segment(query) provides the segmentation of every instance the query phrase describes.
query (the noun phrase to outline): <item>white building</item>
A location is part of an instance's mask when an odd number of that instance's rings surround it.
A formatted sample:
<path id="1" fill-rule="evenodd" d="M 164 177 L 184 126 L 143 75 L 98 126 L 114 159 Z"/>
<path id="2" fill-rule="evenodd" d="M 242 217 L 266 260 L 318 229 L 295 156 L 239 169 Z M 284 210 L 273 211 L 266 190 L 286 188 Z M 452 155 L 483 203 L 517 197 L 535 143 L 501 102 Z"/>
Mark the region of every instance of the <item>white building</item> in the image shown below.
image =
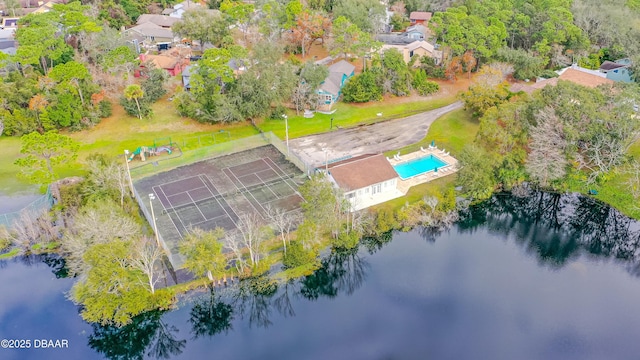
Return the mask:
<path id="1" fill-rule="evenodd" d="M 400 197 L 404 195 L 397 187 L 398 175 L 384 155 L 380 154 L 366 154 L 328 165 L 328 177 L 334 184 L 344 191 L 345 197 L 352 203 L 352 211 L 356 211 Z"/>

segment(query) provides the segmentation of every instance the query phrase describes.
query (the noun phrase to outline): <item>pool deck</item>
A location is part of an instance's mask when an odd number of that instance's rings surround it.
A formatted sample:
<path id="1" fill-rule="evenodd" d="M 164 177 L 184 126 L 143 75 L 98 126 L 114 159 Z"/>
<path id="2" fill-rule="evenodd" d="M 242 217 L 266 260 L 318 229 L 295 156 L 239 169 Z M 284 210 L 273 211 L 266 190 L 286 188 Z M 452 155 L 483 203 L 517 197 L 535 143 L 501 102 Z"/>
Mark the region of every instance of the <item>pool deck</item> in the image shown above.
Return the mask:
<path id="1" fill-rule="evenodd" d="M 433 155 L 445 162 L 447 164 L 441 168 L 439 168 L 437 172 L 431 171 L 425 173 L 405 180 L 398 178 L 397 189 L 406 195 L 411 187 L 437 179 L 454 173 L 458 171 L 458 160 L 449 155 L 447 151 L 436 148 L 425 148 L 421 150 L 399 156 L 399 160 L 388 157 L 388 160 L 392 166 L 412 160 L 430 155 Z"/>

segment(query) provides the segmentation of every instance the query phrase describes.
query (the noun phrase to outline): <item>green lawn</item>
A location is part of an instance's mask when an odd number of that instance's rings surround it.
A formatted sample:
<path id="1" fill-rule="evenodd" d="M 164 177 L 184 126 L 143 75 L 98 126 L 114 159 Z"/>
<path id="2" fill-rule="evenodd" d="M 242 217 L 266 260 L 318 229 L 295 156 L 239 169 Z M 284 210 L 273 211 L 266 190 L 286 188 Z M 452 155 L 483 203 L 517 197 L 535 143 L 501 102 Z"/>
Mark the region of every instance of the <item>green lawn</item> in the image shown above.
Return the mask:
<path id="1" fill-rule="evenodd" d="M 640 219 L 640 203 L 632 197 L 628 189 L 627 181 L 631 175 L 624 173 L 615 173 L 608 181 L 601 185 L 595 185 L 589 188 L 581 184 L 571 184 L 570 190 L 582 193 L 587 194 L 590 189 L 594 189 L 598 191 L 598 195 L 592 196 L 611 205 L 626 215 L 636 219 Z M 629 153 L 635 160 L 640 160 L 640 140 L 630 148 Z"/>
<path id="2" fill-rule="evenodd" d="M 333 127 L 348 127 L 365 123 L 372 123 L 407 116 L 417 113 L 434 109 L 451 104 L 456 101 L 456 97 L 447 97 L 421 101 L 397 104 L 373 103 L 369 103 L 365 105 L 357 105 L 342 103 L 336 104 L 336 112 L 330 115 L 318 113 L 315 113 L 313 118 L 307 119 L 302 116 L 302 112 L 297 116 L 295 111 L 287 111 L 289 131 L 289 137 L 294 138 L 302 136 L 330 131 L 331 120 L 333 117 Z M 265 132 L 273 131 L 278 137 L 285 139 L 285 123 L 284 119 L 267 119 L 258 123 L 258 127 Z M 376 115 L 382 112 L 382 116 Z"/>
<path id="3" fill-rule="evenodd" d="M 399 151 L 403 154 L 414 152 L 421 149 L 419 147 L 427 147 L 434 140 L 437 147 L 451 152 L 453 156 L 460 153 L 465 144 L 472 143 L 479 129 L 479 124 L 478 120 L 473 118 L 471 112 L 460 109 L 446 114 L 434 122 L 430 127 L 426 137 L 419 142 L 402 148 L 398 150 L 389 151 L 384 155 L 391 156 Z"/>
<path id="4" fill-rule="evenodd" d="M 430 195 L 445 192 L 448 188 L 453 187 L 457 176 L 453 174 L 429 182 L 417 185 L 409 189 L 408 193 L 403 197 L 395 199 L 373 207 L 373 211 L 378 211 L 383 209 L 387 209 L 391 211 L 402 208 L 405 204 L 410 203 L 408 204 L 414 203 L 422 199 L 426 195 Z"/>
<path id="5" fill-rule="evenodd" d="M 114 106 L 114 114 L 93 128 L 68 135 L 80 142 L 81 146 L 77 162 L 68 166 L 60 168 L 58 173 L 62 177 L 83 175 L 82 163 L 91 153 L 103 153 L 110 156 L 118 156 L 123 153 L 125 149 L 132 151 L 141 146 L 152 146 L 157 139 L 157 145 L 168 144 L 169 138 L 181 148 L 185 146 L 187 150 L 202 146 L 210 145 L 214 143 L 223 142 L 257 134 L 257 130 L 248 123 L 244 123 L 229 125 L 217 125 L 201 124 L 193 120 L 180 117 L 176 112 L 172 104 L 165 98 L 153 105 L 154 115 L 150 118 L 141 120 L 127 115 L 119 105 Z M 0 159 L 0 194 L 14 194 L 25 191 L 33 191 L 34 186 L 27 184 L 16 176 L 20 169 L 12 163 L 19 157 L 21 143 L 19 138 L 13 137 L 0 137 L 0 147 L 3 151 L 3 155 Z M 220 130 L 226 130 L 221 134 Z"/>

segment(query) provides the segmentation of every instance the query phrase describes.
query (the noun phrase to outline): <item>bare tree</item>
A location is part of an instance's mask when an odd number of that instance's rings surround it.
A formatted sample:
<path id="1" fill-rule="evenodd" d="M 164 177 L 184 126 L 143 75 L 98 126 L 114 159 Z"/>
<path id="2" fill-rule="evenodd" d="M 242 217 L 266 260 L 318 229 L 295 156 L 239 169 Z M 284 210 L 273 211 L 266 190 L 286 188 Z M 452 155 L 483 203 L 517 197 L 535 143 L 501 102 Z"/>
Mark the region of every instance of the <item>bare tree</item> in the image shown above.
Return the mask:
<path id="1" fill-rule="evenodd" d="M 139 235 L 139 225 L 129 216 L 125 214 L 112 202 L 106 201 L 84 209 L 83 211 L 76 216 L 74 222 L 68 228 L 62 239 L 62 251 L 65 256 L 68 267 L 72 274 L 79 274 L 86 270 L 86 266 L 82 258 L 86 250 L 93 245 L 106 243 L 115 239 L 128 239 L 133 238 Z"/>
<path id="2" fill-rule="evenodd" d="M 640 199 L 640 162 L 639 163 L 636 159 L 627 165 L 626 172 L 629 176 L 627 182 L 627 186 L 631 193 L 635 199 Z"/>
<path id="3" fill-rule="evenodd" d="M 301 217 L 299 212 L 287 212 L 284 208 L 278 207 L 272 207 L 268 204 L 266 208 L 267 212 L 267 215 L 269 218 L 275 231 L 279 233 L 283 243 L 284 251 L 286 254 L 287 245 L 290 241 L 289 235 L 292 229 L 300 223 Z"/>
<path id="4" fill-rule="evenodd" d="M 243 247 L 243 242 L 241 236 L 237 232 L 232 234 L 228 234 L 225 239 L 226 241 L 226 247 L 232 252 L 233 256 L 233 261 L 237 270 L 238 270 L 240 274 L 244 274 L 247 266 L 247 262 L 244 258 Z"/>
<path id="5" fill-rule="evenodd" d="M 23 252 L 29 252 L 32 246 L 38 244 L 44 244 L 53 241 L 57 235 L 57 230 L 54 225 L 49 213 L 45 211 L 35 212 L 24 210 L 20 214 L 19 218 L 15 220 L 7 234 L 7 238 L 16 246 L 22 249 Z"/>
<path id="6" fill-rule="evenodd" d="M 164 250 L 156 244 L 155 240 L 144 236 L 141 240 L 133 245 L 132 254 L 131 265 L 135 268 L 143 272 L 146 278 L 143 282 L 149 285 L 150 293 L 155 294 L 155 285 L 159 280 L 159 276 L 156 276 L 157 272 L 157 265 L 159 265 L 164 254 Z"/>
<path id="7" fill-rule="evenodd" d="M 105 189 L 117 189 L 120 196 L 120 203 L 121 207 L 124 207 L 124 199 L 129 190 L 129 184 L 127 172 L 124 165 L 115 161 L 110 161 L 105 163 L 98 159 L 94 158 L 89 160 L 87 164 L 88 169 L 91 175 L 91 180 L 98 188 Z"/>
<path id="8" fill-rule="evenodd" d="M 262 257 L 263 243 L 266 238 L 265 228 L 258 214 L 254 213 L 246 214 L 240 214 L 237 226 L 244 246 L 248 249 L 251 263 L 254 266 L 258 265 L 261 257 Z"/>
<path id="9" fill-rule="evenodd" d="M 565 153 L 567 142 L 564 136 L 561 122 L 553 108 L 548 106 L 538 113 L 538 124 L 531 129 L 531 141 L 529 145 L 531 150 L 526 162 L 525 167 L 528 173 L 543 186 L 547 186 L 550 182 L 561 178 L 565 176 L 568 163 Z"/>

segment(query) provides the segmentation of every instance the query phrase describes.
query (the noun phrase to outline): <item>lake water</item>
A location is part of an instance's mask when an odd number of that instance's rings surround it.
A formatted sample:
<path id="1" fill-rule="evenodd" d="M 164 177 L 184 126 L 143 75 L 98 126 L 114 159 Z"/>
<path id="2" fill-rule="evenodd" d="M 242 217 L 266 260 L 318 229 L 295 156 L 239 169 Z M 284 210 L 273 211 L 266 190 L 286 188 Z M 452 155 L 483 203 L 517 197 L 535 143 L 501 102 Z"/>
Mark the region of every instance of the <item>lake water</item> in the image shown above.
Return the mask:
<path id="1" fill-rule="evenodd" d="M 316 274 L 287 284 L 274 285 L 259 279 L 231 289 L 194 294 L 182 299 L 180 308 L 171 312 L 144 314 L 133 325 L 118 329 L 85 324 L 79 317 L 77 307 L 63 297 L 72 281 L 55 277 L 60 264 L 48 259 L 49 266 L 33 258 L 27 265 L 20 260 L 0 263 L 0 339 L 69 339 L 69 349 L 0 350 L 0 359 L 116 359 L 157 358 L 190 359 L 208 358 L 231 359 L 636 359 L 640 351 L 637 333 L 640 326 L 640 297 L 639 224 L 588 198 L 537 193 L 524 199 L 500 195 L 468 212 L 457 225 L 442 233 L 422 229 L 364 242 L 358 251 L 328 255 Z"/>

